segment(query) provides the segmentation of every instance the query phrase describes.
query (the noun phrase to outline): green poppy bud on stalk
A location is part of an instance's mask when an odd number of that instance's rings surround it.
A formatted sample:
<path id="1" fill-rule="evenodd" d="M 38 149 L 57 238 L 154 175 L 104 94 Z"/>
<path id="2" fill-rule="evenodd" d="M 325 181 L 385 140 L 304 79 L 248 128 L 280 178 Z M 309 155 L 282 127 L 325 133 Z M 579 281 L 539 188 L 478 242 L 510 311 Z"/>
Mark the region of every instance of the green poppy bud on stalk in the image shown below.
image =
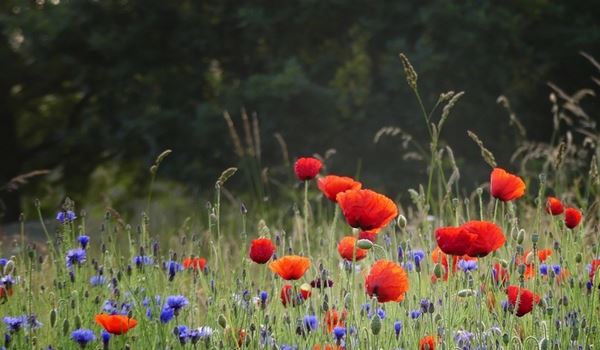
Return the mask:
<path id="1" fill-rule="evenodd" d="M 380 315 L 375 315 L 372 319 L 370 324 L 371 330 L 374 335 L 378 335 L 380 333 L 381 327 L 381 320 L 379 316 Z"/>
<path id="2" fill-rule="evenodd" d="M 397 224 L 400 229 L 404 229 L 405 228 L 407 224 L 407 220 L 405 216 L 401 214 L 400 214 L 397 219 Z"/>
<path id="3" fill-rule="evenodd" d="M 372 248 L 373 247 L 373 243 L 370 240 L 366 239 L 361 239 L 357 241 L 356 245 L 358 248 L 368 250 Z"/>
<path id="4" fill-rule="evenodd" d="M 218 317 L 218 323 L 222 328 L 226 328 L 227 324 L 227 321 L 224 315 L 222 314 L 221 313 Z"/>
<path id="5" fill-rule="evenodd" d="M 436 263 L 434 267 L 434 276 L 435 274 L 436 278 L 440 278 L 442 277 L 444 273 L 444 269 L 442 265 L 437 263 Z"/>
<path id="6" fill-rule="evenodd" d="M 57 311 L 56 309 L 52 309 L 50 312 L 50 325 L 53 329 L 56 325 L 57 317 Z"/>

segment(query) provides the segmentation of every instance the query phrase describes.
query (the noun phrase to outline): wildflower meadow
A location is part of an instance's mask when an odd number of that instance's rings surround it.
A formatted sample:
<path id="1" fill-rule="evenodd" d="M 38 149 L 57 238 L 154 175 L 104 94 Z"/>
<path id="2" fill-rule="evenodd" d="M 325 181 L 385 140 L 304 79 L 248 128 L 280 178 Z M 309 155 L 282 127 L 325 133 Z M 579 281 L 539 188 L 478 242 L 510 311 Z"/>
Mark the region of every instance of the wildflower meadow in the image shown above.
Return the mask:
<path id="1" fill-rule="evenodd" d="M 59 212 L 45 212 L 40 202 L 35 203 L 36 212 L 23 214 L 38 219 L 45 235 L 43 243 L 30 241 L 23 228 L 11 247 L 0 247 L 0 313 L 2 317 L 1 349 L 133 349 L 137 350 L 164 349 L 386 349 L 424 350 L 449 349 L 595 349 L 600 347 L 600 296 L 598 226 L 600 212 L 599 133 L 590 131 L 580 146 L 566 136 L 578 127 L 563 122 L 578 101 L 555 95 L 552 101 L 557 124 L 564 125 L 546 148 L 528 148 L 523 142 L 520 160 L 537 151 L 540 155 L 527 172 L 518 163 L 498 164 L 486 146 L 493 142 L 469 133 L 482 155 L 480 166 L 490 172 L 488 180 L 479 184 L 460 183 L 461 167 L 441 138 L 445 126 L 452 122 L 452 108 L 469 94 L 444 91 L 432 104 L 421 96 L 418 74 L 406 56 L 401 54 L 397 69 L 404 70 L 406 81 L 422 110 L 423 118 L 430 138 L 424 142 L 411 139 L 426 162 L 420 163 L 427 173 L 418 188 L 403 190 L 408 202 L 397 201 L 397 193 L 383 193 L 360 179 L 360 174 L 331 174 L 327 169 L 327 158 L 316 154 L 296 155 L 287 170 L 291 179 L 279 186 L 289 194 L 264 217 L 256 208 L 259 204 L 230 201 L 226 183 L 234 176 L 247 176 L 248 167 L 230 168 L 215 176 L 213 196 L 198 200 L 174 237 L 165 237 L 155 224 L 161 214 L 142 213 L 140 222 L 128 222 L 112 208 L 99 218 L 91 218 L 85 204 L 66 200 Z M 160 154 L 149 169 L 153 184 L 171 151 Z M 400 131 L 383 128 L 375 138 L 396 136 Z M 147 199 L 148 206 L 153 202 L 151 184 Z"/>

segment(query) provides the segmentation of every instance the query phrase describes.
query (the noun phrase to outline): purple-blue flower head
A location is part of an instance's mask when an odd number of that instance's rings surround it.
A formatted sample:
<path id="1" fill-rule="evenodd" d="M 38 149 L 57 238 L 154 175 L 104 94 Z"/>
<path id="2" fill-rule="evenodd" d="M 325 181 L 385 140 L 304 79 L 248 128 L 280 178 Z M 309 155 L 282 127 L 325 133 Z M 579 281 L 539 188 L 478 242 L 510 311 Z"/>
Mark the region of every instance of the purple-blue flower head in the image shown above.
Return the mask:
<path id="1" fill-rule="evenodd" d="M 472 271 L 477 269 L 477 261 L 473 260 L 464 260 L 462 259 L 458 261 L 458 264 L 457 264 L 460 269 L 465 272 Z"/>
<path id="2" fill-rule="evenodd" d="M 106 278 L 102 275 L 95 275 L 90 278 L 90 284 L 95 287 L 98 286 L 102 286 L 106 284 Z"/>
<path id="3" fill-rule="evenodd" d="M 0 267 L 2 267 L 6 266 L 7 262 L 8 264 L 8 259 L 4 258 L 0 258 Z"/>
<path id="4" fill-rule="evenodd" d="M 542 263 L 541 265 L 540 263 L 539 271 L 540 269 L 540 274 L 546 276 L 548 272 L 548 266 L 546 264 Z"/>
<path id="5" fill-rule="evenodd" d="M 401 331 L 403 326 L 401 321 L 396 321 L 394 324 L 394 329 L 396 336 L 397 337 L 398 337 Z"/>
<path id="6" fill-rule="evenodd" d="M 167 323 L 172 320 L 175 314 L 173 309 L 166 307 L 161 311 L 160 318 L 161 323 Z"/>
<path id="7" fill-rule="evenodd" d="M 552 265 L 552 269 L 555 275 L 560 275 L 561 269 L 560 265 Z"/>
<path id="8" fill-rule="evenodd" d="M 421 311 L 417 310 L 413 310 L 412 312 L 411 310 L 409 314 L 412 320 L 417 319 L 421 316 L 421 313 L 422 315 Z"/>
<path id="9" fill-rule="evenodd" d="M 454 339 L 457 344 L 458 347 L 462 349 L 470 349 L 471 347 L 471 339 L 473 338 L 474 334 L 470 332 L 463 330 L 459 330 L 455 332 Z"/>
<path id="10" fill-rule="evenodd" d="M 304 318 L 303 322 L 305 327 L 308 331 L 313 331 L 317 329 L 318 327 L 318 320 L 316 316 L 314 315 L 305 315 Z"/>
<path id="11" fill-rule="evenodd" d="M 56 216 L 56 220 L 63 224 L 73 222 L 77 217 L 74 211 L 69 210 L 67 211 L 62 211 L 58 212 Z"/>
<path id="12" fill-rule="evenodd" d="M 167 297 L 165 307 L 168 308 L 172 309 L 177 313 L 180 309 L 189 304 L 189 302 L 187 298 L 181 295 L 172 295 L 174 296 L 169 296 Z"/>
<path id="13" fill-rule="evenodd" d="M 411 255 L 414 261 L 416 266 L 420 266 L 421 261 L 424 259 L 425 255 L 424 251 L 419 249 L 415 250 L 413 250 L 411 251 Z"/>
<path id="14" fill-rule="evenodd" d="M 72 249 L 68 251 L 65 259 L 67 268 L 71 269 L 73 265 L 77 264 L 78 266 L 86 261 L 86 252 L 84 249 L 80 248 L 75 248 L 77 249 Z"/>
<path id="15" fill-rule="evenodd" d="M 179 325 L 174 328 L 174 333 L 178 338 L 181 345 L 182 343 L 182 345 L 186 343 L 188 339 L 188 327 L 184 325 Z"/>
<path id="16" fill-rule="evenodd" d="M 7 316 L 3 318 L 3 322 L 4 322 L 6 326 L 8 331 L 12 333 L 18 332 L 25 324 L 26 322 L 26 317 L 22 316 L 14 317 L 12 317 Z"/>
<path id="17" fill-rule="evenodd" d="M 347 332 L 345 327 L 337 326 L 333 328 L 333 332 L 334 338 L 338 341 L 342 340 L 346 335 L 346 331 Z"/>
<path id="18" fill-rule="evenodd" d="M 82 249 L 86 249 L 88 245 L 90 238 L 89 236 L 85 235 L 80 235 L 78 238 L 78 242 L 79 242 Z"/>
<path id="19" fill-rule="evenodd" d="M 266 302 L 268 298 L 268 292 L 264 291 L 261 291 L 259 294 L 259 298 L 261 302 L 263 305 L 267 303 Z"/>
<path id="20" fill-rule="evenodd" d="M 96 338 L 94 332 L 88 329 L 77 329 L 71 333 L 71 339 L 78 343 L 79 345 L 83 348 L 90 342 L 95 340 Z"/>
<path id="21" fill-rule="evenodd" d="M 101 337 L 104 348 L 107 349 L 108 347 L 109 342 L 111 337 L 110 333 L 103 329 L 101 332 Z"/>
<path id="22" fill-rule="evenodd" d="M 136 256 L 132 258 L 132 263 L 137 267 L 141 267 L 145 265 L 152 265 L 154 262 L 153 258 L 149 256 L 142 255 L 140 256 Z"/>

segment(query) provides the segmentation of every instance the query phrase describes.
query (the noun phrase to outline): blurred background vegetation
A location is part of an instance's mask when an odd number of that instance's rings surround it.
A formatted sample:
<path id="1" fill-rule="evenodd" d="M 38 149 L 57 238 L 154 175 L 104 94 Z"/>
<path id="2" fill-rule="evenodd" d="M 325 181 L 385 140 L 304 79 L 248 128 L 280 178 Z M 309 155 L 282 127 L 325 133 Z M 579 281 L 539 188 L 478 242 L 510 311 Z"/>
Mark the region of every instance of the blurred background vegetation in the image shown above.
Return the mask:
<path id="1" fill-rule="evenodd" d="M 461 185 L 470 188 L 486 180 L 490 168 L 482 161 L 479 148 L 467 136 L 466 129 L 474 131 L 494 154 L 499 165 L 514 170 L 519 166 L 511 157 L 522 142 L 559 142 L 563 131 L 553 123 L 553 104 L 569 112 L 568 99 L 582 88 L 587 88 L 576 101 L 584 116 L 573 113 L 593 137 L 599 116 L 595 94 L 600 86 L 592 78 L 600 69 L 579 52 L 600 58 L 600 2 L 529 0 L 489 1 L 323 1 L 135 0 L 4 0 L 0 2 L 0 189 L 2 221 L 15 221 L 23 209 L 31 211 L 35 197 L 55 212 L 66 195 L 85 206 L 95 202 L 136 213 L 149 190 L 149 167 L 162 150 L 173 149 L 159 170 L 155 197 L 203 204 L 222 170 L 233 165 L 241 170 L 228 184 L 235 196 L 259 199 L 268 206 L 275 193 L 293 182 L 290 163 L 298 156 L 317 153 L 326 158 L 327 171 L 358 176 L 369 185 L 398 199 L 406 196 L 406 189 L 426 181 L 426 166 L 410 146 L 409 140 L 427 140 L 427 131 L 414 96 L 406 83 L 398 52 L 406 53 L 419 74 L 419 86 L 425 104 L 431 108 L 443 91 L 466 91 L 447 122 L 442 138 L 453 150 L 461 171 Z M 503 94 L 527 133 L 519 133 L 504 106 L 496 101 Z M 374 143 L 374 135 L 384 126 L 399 127 L 395 137 L 382 137 Z M 552 82 L 566 93 L 562 96 L 546 83 Z M 559 102 L 549 101 L 550 92 L 557 94 Z M 230 135 L 237 129 L 240 145 Z"/>

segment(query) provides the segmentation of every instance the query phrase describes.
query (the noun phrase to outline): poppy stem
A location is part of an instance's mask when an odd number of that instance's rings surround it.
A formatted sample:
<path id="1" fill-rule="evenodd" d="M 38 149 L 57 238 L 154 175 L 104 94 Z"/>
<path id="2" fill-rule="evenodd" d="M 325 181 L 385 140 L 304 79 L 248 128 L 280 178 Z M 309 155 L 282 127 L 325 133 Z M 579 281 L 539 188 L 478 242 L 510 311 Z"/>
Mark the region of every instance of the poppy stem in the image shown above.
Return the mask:
<path id="1" fill-rule="evenodd" d="M 493 220 L 494 224 L 496 222 L 496 218 L 498 206 L 499 201 L 498 199 L 494 199 L 495 201 L 493 215 Z"/>
<path id="2" fill-rule="evenodd" d="M 304 181 L 304 228 L 307 246 L 307 255 L 310 256 L 310 243 L 308 227 L 308 181 Z"/>

